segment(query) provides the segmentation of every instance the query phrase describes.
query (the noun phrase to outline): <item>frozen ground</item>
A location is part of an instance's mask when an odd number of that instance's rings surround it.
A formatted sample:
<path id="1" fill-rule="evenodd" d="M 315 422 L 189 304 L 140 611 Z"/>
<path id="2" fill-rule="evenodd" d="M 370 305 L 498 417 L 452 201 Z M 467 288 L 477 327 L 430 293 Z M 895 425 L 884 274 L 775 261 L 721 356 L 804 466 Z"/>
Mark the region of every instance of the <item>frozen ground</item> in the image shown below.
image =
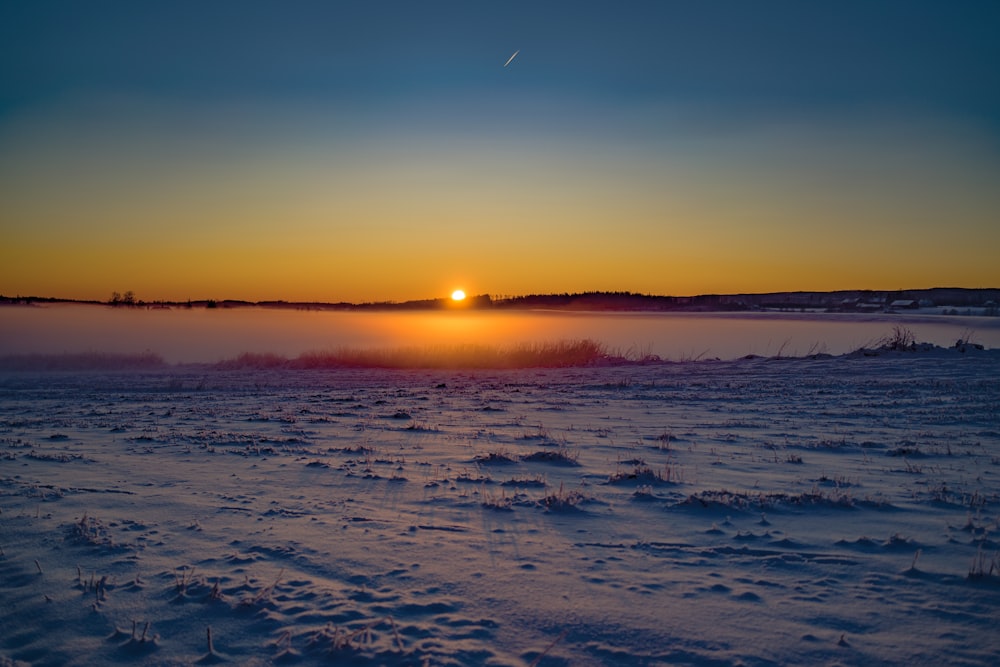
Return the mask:
<path id="1" fill-rule="evenodd" d="M 0 665 L 251 663 L 255 664 L 657 664 L 724 665 L 994 664 L 1000 652 L 1000 574 L 996 569 L 1000 544 L 1000 354 L 940 351 L 870 357 L 730 361 L 531 371 L 225 371 L 194 365 L 147 372 L 3 373 L 0 385 Z"/>

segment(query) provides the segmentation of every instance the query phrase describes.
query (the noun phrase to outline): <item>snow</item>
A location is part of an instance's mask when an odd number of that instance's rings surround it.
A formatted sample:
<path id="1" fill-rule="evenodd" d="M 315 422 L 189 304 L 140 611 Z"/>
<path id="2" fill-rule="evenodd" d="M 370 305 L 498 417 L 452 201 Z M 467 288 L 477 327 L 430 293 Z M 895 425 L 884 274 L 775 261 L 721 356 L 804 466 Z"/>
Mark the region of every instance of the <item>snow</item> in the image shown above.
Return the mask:
<path id="1" fill-rule="evenodd" d="M 4 372 L 0 379 L 0 664 L 312 664 L 549 665 L 650 664 L 993 664 L 999 652 L 1000 574 L 994 569 L 1000 548 L 1000 353 L 936 351 L 794 359 L 745 359 L 610 367 L 508 371 L 272 370 L 224 371 L 200 364 L 134 371 Z"/>

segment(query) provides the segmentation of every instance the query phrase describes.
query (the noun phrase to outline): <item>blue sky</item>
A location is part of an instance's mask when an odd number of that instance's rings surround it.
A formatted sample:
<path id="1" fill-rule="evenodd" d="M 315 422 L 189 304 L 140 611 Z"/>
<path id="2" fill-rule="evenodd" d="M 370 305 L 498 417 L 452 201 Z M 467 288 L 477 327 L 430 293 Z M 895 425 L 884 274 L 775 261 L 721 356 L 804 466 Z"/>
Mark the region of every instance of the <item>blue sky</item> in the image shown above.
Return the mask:
<path id="1" fill-rule="evenodd" d="M 571 3 L 385 2 L 53 2 L 5 3 L 0 31 L 4 113 L 78 94 L 122 91 L 192 101 L 227 99 L 336 100 L 355 95 L 373 104 L 460 92 L 491 92 L 503 73 L 490 67 L 521 48 L 517 91 L 621 101 L 648 100 L 683 102 L 742 113 L 882 105 L 924 108 L 928 112 L 961 114 L 996 127 L 1000 121 L 998 74 L 1000 9 L 994 2 L 575 2 Z"/>

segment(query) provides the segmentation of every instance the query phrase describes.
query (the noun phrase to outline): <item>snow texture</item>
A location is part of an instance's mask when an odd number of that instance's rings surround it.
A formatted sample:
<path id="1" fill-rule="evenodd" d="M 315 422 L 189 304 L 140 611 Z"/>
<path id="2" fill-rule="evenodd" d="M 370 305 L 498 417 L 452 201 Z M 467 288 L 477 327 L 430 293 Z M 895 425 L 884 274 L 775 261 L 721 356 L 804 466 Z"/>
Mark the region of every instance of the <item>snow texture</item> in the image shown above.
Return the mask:
<path id="1" fill-rule="evenodd" d="M 996 623 L 1000 610 L 1000 354 L 933 350 L 923 353 L 672 363 L 618 367 L 506 371 L 270 370 L 225 371 L 196 365 L 132 371 L 6 372 L 0 378 L 0 665 L 179 664 L 595 665 L 994 664 L 1000 649 Z"/>

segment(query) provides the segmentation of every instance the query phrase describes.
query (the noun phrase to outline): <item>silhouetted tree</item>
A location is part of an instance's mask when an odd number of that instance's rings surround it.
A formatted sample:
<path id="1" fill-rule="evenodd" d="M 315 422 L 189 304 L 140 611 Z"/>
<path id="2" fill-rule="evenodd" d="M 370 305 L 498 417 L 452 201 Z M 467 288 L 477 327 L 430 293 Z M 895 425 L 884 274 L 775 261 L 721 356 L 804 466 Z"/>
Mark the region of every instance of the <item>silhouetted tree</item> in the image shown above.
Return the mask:
<path id="1" fill-rule="evenodd" d="M 122 306 L 133 307 L 137 306 L 140 302 L 137 300 L 134 292 L 130 290 L 126 292 L 122 295 L 116 291 L 113 292 L 109 301 L 109 305 L 116 307 Z"/>

